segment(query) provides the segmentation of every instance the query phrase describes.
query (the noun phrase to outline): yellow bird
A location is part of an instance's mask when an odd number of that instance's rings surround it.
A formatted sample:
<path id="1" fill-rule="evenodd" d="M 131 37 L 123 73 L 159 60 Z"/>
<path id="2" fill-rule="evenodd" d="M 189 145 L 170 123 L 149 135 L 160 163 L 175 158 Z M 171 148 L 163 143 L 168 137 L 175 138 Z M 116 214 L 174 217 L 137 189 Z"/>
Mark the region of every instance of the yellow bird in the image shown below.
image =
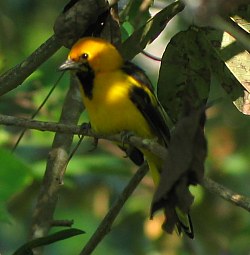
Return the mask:
<path id="1" fill-rule="evenodd" d="M 78 41 L 72 48 L 65 63 L 60 66 L 59 70 L 72 70 L 78 79 L 83 101 L 89 116 L 91 127 L 96 133 L 110 135 L 125 131 L 130 132 L 140 137 L 152 139 L 157 138 L 159 143 L 167 147 L 169 142 L 170 136 L 166 115 L 161 105 L 155 95 L 150 81 L 142 69 L 130 62 L 124 61 L 117 49 L 110 43 L 100 38 L 86 37 Z M 160 158 L 145 150 L 140 150 L 140 148 L 130 148 L 128 155 L 136 164 L 142 164 L 144 155 L 148 163 L 154 181 L 156 185 L 159 183 L 159 178 L 163 162 Z M 188 222 L 183 223 L 180 216 L 180 221 L 177 227 L 179 231 L 183 230 L 188 236 L 193 237 L 193 232 L 190 220 L 188 216 Z"/>

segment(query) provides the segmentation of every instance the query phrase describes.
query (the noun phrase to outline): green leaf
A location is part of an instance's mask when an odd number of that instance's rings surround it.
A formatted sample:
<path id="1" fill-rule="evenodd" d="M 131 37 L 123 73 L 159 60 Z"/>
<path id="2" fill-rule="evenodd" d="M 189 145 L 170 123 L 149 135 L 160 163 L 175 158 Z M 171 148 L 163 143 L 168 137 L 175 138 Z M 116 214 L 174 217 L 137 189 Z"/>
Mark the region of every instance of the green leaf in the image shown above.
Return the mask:
<path id="1" fill-rule="evenodd" d="M 209 95 L 211 75 L 210 70 L 210 63 L 208 58 L 206 57 L 210 55 L 210 50 L 207 42 L 200 31 L 194 28 L 191 28 L 186 31 L 181 32 L 174 36 L 169 43 L 163 55 L 160 70 L 158 84 L 157 88 L 158 92 L 158 96 L 160 101 L 173 122 L 177 121 L 182 114 L 188 110 L 187 107 L 198 108 L 206 102 Z"/>
<path id="2" fill-rule="evenodd" d="M 121 27 L 122 39 L 123 42 L 125 40 L 133 33 L 134 29 L 130 22 L 127 21 L 123 23 Z"/>
<path id="3" fill-rule="evenodd" d="M 28 165 L 20 159 L 14 154 L 12 154 L 8 151 L 0 147 L 0 160 L 1 164 L 0 179 L 0 213 L 1 211 L 5 212 L 5 205 L 9 198 L 17 192 L 23 189 L 31 180 L 31 171 Z M 6 218 L 6 214 L 4 212 L 4 214 L 0 216 Z"/>
<path id="4" fill-rule="evenodd" d="M 184 9 L 184 6 L 182 2 L 178 1 L 175 2 L 169 5 L 158 13 L 153 17 L 147 21 L 147 23 L 135 31 L 123 44 L 121 50 L 120 48 L 121 53 L 126 60 L 132 59 L 133 57 L 139 53 L 145 48 L 147 44 L 152 42 L 152 41 L 158 37 L 158 36 L 166 26 L 169 21 L 176 15 Z"/>
<path id="5" fill-rule="evenodd" d="M 131 1 L 130 9 L 128 15 L 128 19 L 134 28 L 137 28 L 144 24 L 151 16 L 150 15 L 149 10 L 150 4 L 146 9 L 142 10 L 141 7 L 144 1 L 142 0 L 138 1 L 138 0 L 136 1 Z"/>
<path id="6" fill-rule="evenodd" d="M 141 8 L 142 6 L 144 1 L 142 0 L 136 0 L 138 1 L 131 0 L 127 5 L 125 9 L 121 12 L 120 17 L 121 20 L 129 21 L 130 24 L 135 28 L 139 27 L 145 23 L 150 17 L 149 9 L 150 5 L 146 6 L 148 7 L 143 9 Z"/>
<path id="7" fill-rule="evenodd" d="M 26 243 L 20 247 L 17 251 L 12 254 L 15 255 L 22 255 L 33 254 L 32 249 L 35 248 L 45 245 L 46 245 L 72 237 L 77 235 L 84 234 L 85 232 L 79 229 L 73 228 L 69 229 L 68 229 L 57 232 L 52 234 L 45 237 L 38 238 Z"/>

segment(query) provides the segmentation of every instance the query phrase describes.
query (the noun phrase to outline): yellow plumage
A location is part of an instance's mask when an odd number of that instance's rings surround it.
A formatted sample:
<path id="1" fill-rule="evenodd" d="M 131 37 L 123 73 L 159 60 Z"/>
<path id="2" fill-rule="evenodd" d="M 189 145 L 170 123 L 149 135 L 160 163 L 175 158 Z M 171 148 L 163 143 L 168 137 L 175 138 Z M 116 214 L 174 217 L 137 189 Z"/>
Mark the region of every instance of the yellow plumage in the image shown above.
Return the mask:
<path id="1" fill-rule="evenodd" d="M 92 129 L 96 132 L 102 134 L 116 134 L 122 131 L 132 132 L 136 135 L 145 138 L 157 138 L 162 145 L 167 146 L 169 141 L 169 130 L 166 123 L 167 121 L 164 111 L 153 92 L 151 84 L 144 72 L 138 67 L 131 63 L 125 62 L 119 53 L 113 45 L 101 39 L 89 37 L 89 38 L 80 39 L 72 48 L 69 54 L 68 59 L 60 68 L 62 70 L 72 70 L 78 79 L 84 104 L 88 113 Z M 154 181 L 156 185 L 159 183 L 159 178 L 162 166 L 162 160 L 150 152 L 139 148 L 147 160 Z"/>
<path id="2" fill-rule="evenodd" d="M 120 71 L 114 71 L 112 72 L 96 74 L 93 89 L 94 98 L 90 99 L 83 94 L 83 101 L 89 115 L 91 126 L 97 133 L 108 134 L 115 134 L 124 131 L 132 131 L 138 136 L 151 138 L 154 136 L 145 119 L 130 99 L 128 93 L 132 83 L 134 86 L 137 82 Z"/>

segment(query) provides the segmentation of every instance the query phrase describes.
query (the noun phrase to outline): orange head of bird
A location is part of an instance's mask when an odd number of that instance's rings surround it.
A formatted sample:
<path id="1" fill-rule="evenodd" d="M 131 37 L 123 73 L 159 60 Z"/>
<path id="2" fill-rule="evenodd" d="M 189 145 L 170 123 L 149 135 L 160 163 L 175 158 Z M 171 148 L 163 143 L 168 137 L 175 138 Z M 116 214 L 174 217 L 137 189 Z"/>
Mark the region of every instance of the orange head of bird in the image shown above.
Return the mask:
<path id="1" fill-rule="evenodd" d="M 88 72 L 90 68 L 96 73 L 103 72 L 111 71 L 119 68 L 123 65 L 123 60 L 121 56 L 115 47 L 110 43 L 102 39 L 98 38 L 91 37 L 87 37 L 77 41 L 73 46 L 68 56 L 68 58 L 59 68 L 59 70 L 72 70 L 79 71 Z"/>

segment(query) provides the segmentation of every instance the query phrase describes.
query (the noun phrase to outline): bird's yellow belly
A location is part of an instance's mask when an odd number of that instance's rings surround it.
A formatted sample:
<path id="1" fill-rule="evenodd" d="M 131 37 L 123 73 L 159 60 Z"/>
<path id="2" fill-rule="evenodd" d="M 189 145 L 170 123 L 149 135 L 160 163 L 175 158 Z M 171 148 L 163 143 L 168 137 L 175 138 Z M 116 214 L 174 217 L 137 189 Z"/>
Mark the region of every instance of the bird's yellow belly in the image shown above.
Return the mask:
<path id="1" fill-rule="evenodd" d="M 83 93 L 83 102 L 88 113 L 92 129 L 97 133 L 110 135 L 125 131 L 133 132 L 134 134 L 144 138 L 153 138 L 155 136 L 141 112 L 134 103 L 130 100 L 129 95 L 131 87 L 136 85 L 131 85 L 132 82 L 130 78 L 117 72 L 112 75 L 107 75 L 103 74 L 95 77 L 95 82 L 93 88 L 93 98 L 88 98 Z M 159 183 L 159 169 L 161 168 L 162 162 L 160 158 L 145 150 L 141 150 L 146 157 L 155 183 Z"/>
<path id="2" fill-rule="evenodd" d="M 118 73 L 111 76 L 100 75 L 96 77 L 93 89 L 93 95 L 92 99 L 84 98 L 84 103 L 89 116 L 90 122 L 92 127 L 95 132 L 103 134 L 113 134 L 118 133 L 122 131 L 130 131 L 134 132 L 137 136 L 152 138 L 153 136 L 152 132 L 149 126 L 141 113 L 134 103 L 130 100 L 129 96 L 129 92 L 131 88 L 131 82 L 127 76 L 122 76 Z"/>

